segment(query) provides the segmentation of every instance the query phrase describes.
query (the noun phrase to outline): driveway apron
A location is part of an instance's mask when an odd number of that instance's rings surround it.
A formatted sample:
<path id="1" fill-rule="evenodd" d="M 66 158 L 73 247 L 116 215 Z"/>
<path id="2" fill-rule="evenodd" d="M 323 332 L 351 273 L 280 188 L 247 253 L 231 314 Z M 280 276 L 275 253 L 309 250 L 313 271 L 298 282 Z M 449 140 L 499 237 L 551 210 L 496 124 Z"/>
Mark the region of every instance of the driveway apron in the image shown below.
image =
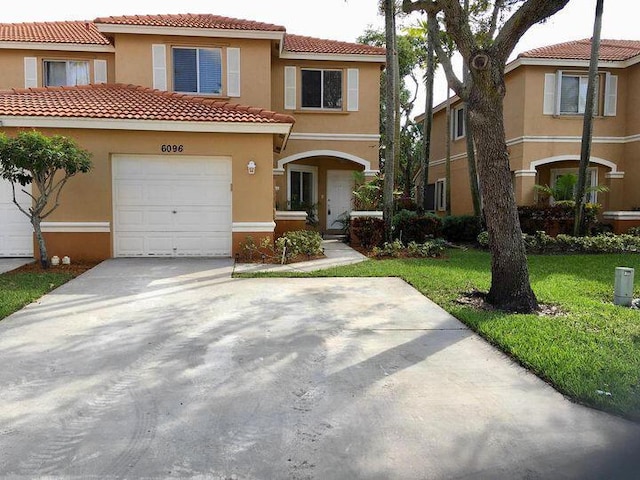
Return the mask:
<path id="1" fill-rule="evenodd" d="M 105 262 L 0 323 L 0 478 L 62 478 L 335 479 L 556 479 L 639 478 L 640 425 L 573 403 L 499 352 L 399 278 L 231 279 L 231 261 L 199 259 L 118 259 Z"/>

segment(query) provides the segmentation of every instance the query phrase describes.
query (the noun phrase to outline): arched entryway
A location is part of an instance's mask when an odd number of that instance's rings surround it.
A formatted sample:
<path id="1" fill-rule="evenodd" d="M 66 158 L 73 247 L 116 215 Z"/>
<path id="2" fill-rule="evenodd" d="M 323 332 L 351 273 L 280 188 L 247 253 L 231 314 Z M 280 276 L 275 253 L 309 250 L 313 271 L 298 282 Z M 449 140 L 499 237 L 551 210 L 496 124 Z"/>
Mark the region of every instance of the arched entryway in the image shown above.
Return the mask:
<path id="1" fill-rule="evenodd" d="M 378 170 L 371 170 L 370 161 L 348 153 L 332 150 L 313 150 L 293 154 L 278 161 L 274 173 L 274 180 L 276 191 L 276 210 L 305 210 L 316 217 L 318 230 L 324 233 L 338 233 L 342 228 L 341 220 L 347 216 L 352 207 L 354 183 L 354 172 L 362 172 L 367 177 L 374 177 Z"/>

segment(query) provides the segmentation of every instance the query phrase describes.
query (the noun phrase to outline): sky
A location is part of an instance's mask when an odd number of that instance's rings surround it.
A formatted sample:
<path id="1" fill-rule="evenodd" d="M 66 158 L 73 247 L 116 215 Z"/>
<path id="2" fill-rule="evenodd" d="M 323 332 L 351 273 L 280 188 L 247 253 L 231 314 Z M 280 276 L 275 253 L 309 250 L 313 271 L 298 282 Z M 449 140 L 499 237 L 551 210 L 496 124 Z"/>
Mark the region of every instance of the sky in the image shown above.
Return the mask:
<path id="1" fill-rule="evenodd" d="M 142 14 L 186 13 L 206 13 L 260 21 L 284 26 L 289 33 L 346 41 L 355 41 L 368 27 L 383 28 L 384 18 L 378 15 L 378 0 L 176 0 L 120 0 L 98 1 L 63 0 L 36 0 L 26 4 L 19 2 L 4 2 L 0 11 L 0 22 L 5 23 L 41 21 L 80 20 L 92 20 L 97 17 Z M 591 37 L 596 0 L 570 0 L 568 5 L 544 24 L 534 26 L 520 41 L 513 54 L 541 46 Z M 640 39 L 637 17 L 640 12 L 640 6 L 633 0 L 605 0 L 602 31 L 602 39 Z M 435 97 L 437 103 L 445 99 L 446 89 L 441 77 L 437 82 Z M 416 13 L 403 21 L 408 24 L 420 17 Z"/>

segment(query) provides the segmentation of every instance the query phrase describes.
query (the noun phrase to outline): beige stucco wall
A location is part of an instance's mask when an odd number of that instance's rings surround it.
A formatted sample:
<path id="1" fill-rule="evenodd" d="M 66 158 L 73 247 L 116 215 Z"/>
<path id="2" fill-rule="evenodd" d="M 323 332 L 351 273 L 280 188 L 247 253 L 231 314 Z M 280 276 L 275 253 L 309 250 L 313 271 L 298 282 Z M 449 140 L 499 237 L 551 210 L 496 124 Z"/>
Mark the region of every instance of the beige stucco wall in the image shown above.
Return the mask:
<path id="1" fill-rule="evenodd" d="M 271 222 L 273 218 L 272 134 L 222 134 L 161 132 L 60 129 L 40 129 L 47 135 L 59 134 L 74 138 L 81 147 L 91 152 L 93 167 L 91 172 L 73 177 L 64 188 L 61 198 L 60 207 L 46 220 L 56 222 L 110 222 L 113 226 L 112 195 L 112 154 L 132 154 L 161 155 L 161 144 L 179 144 L 185 147 L 181 156 L 223 156 L 232 158 L 232 222 Z M 246 166 L 249 160 L 254 160 L 257 166 L 255 175 L 248 175 Z M 2 129 L 10 135 L 15 134 L 15 129 Z"/>
<path id="2" fill-rule="evenodd" d="M 352 62 L 338 62 L 299 60 L 274 59 L 272 70 L 272 110 L 293 114 L 296 119 L 295 132 L 314 133 L 312 132 L 335 133 L 375 134 L 379 133 L 380 83 L 381 65 L 376 63 Z M 300 68 L 343 69 L 343 96 L 346 100 L 347 85 L 347 77 L 346 70 L 350 68 L 359 68 L 359 110 L 355 112 L 347 112 L 345 100 L 343 110 L 336 112 L 304 109 L 290 110 L 284 110 L 284 66 L 298 66 L 297 94 L 298 96 L 297 105 L 300 106 Z"/>
<path id="3" fill-rule="evenodd" d="M 116 53 L 115 57 L 117 82 L 153 87 L 152 52 L 152 44 L 162 44 L 166 45 L 168 90 L 173 91 L 172 66 L 172 46 L 222 48 L 222 70 L 223 94 L 219 96 L 210 96 L 236 103 L 270 109 L 271 105 L 271 40 L 253 40 L 226 38 L 191 37 L 148 35 L 117 34 L 115 37 Z M 241 70 L 241 96 L 230 98 L 226 96 L 226 56 L 225 49 L 229 47 L 240 48 Z"/>
<path id="4" fill-rule="evenodd" d="M 518 204 L 526 204 L 534 201 L 533 184 L 547 182 L 551 168 L 576 168 L 580 153 L 583 119 L 582 115 L 568 116 L 543 115 L 544 74 L 555 72 L 556 67 L 524 66 L 510 72 L 506 78 L 507 91 L 504 111 L 506 139 L 512 143 L 508 148 L 511 171 L 530 170 L 532 162 L 559 157 L 577 159 L 572 162 L 561 161 L 538 166 L 538 177 L 513 176 Z M 603 210 L 613 209 L 617 210 L 628 209 L 640 206 L 640 189 L 634 188 L 633 183 L 640 173 L 640 142 L 628 138 L 640 134 L 640 91 L 632 87 L 640 82 L 640 64 L 624 69 L 599 69 L 618 76 L 617 116 L 611 117 L 597 116 L 594 121 L 593 136 L 601 138 L 592 144 L 591 156 L 616 164 L 618 171 L 625 172 L 623 179 L 607 178 L 610 168 L 598 164 L 598 184 L 609 186 L 613 191 L 598 195 L 598 200 L 603 206 Z M 472 211 L 466 162 L 466 145 L 463 138 L 451 143 L 452 167 L 452 210 L 453 214 L 468 213 Z M 432 157 L 435 163 L 430 169 L 429 182 L 434 183 L 437 179 L 445 177 L 445 109 L 435 113 L 432 143 Z M 571 141 L 544 141 L 541 137 L 571 137 Z M 534 141 L 522 141 L 525 136 L 539 137 Z M 614 137 L 613 141 L 606 141 L 602 137 Z M 579 71 L 583 69 L 567 69 L 563 70 Z"/>
<path id="5" fill-rule="evenodd" d="M 88 60 L 90 68 L 90 76 L 92 83 L 94 79 L 94 69 L 93 60 L 98 59 L 107 61 L 107 76 L 109 82 L 115 82 L 115 70 L 114 53 L 75 52 L 48 50 L 18 50 L 0 49 L 0 81 L 0 89 L 19 88 L 24 88 L 25 84 L 25 80 L 24 57 L 34 57 L 38 59 L 37 63 L 38 71 L 38 86 L 43 86 L 43 61 L 48 60 Z"/>

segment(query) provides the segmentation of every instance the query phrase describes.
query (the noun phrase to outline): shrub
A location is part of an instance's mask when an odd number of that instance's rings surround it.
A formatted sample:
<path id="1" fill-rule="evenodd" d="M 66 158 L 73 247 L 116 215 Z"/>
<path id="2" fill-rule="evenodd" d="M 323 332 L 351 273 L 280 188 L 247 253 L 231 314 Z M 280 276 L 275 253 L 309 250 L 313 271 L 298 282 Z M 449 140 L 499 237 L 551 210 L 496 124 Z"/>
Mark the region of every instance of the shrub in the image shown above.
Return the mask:
<path id="1" fill-rule="evenodd" d="M 627 233 L 629 235 L 640 236 L 640 226 L 636 226 L 638 227 L 633 227 L 628 230 Z"/>
<path id="2" fill-rule="evenodd" d="M 285 233 L 275 241 L 275 252 L 281 256 L 284 252 L 286 259 L 300 255 L 314 256 L 322 254 L 322 238 L 318 232 L 309 230 L 300 230 L 296 231 L 290 231 Z"/>
<path id="3" fill-rule="evenodd" d="M 382 206 L 382 197 L 383 191 L 381 185 L 381 179 L 378 177 L 366 183 L 364 173 L 359 171 L 354 173 L 355 187 L 353 192 L 354 206 L 354 210 L 359 211 L 366 211 L 379 210 Z"/>
<path id="4" fill-rule="evenodd" d="M 532 235 L 528 234 L 523 234 L 523 239 L 527 253 L 611 253 L 640 252 L 640 236 L 626 234 L 620 235 L 616 235 L 608 233 L 592 236 L 576 237 L 564 234 L 560 234 L 555 237 L 549 236 L 543 231 L 539 231 Z M 477 239 L 479 244 L 484 247 L 488 247 L 488 232 L 482 232 Z"/>
<path id="5" fill-rule="evenodd" d="M 464 215 L 460 216 L 447 216 L 442 219 L 442 234 L 445 239 L 451 242 L 472 242 L 475 240 L 482 230 L 482 219 L 479 217 L 468 215 Z"/>
<path id="6" fill-rule="evenodd" d="M 427 241 L 421 244 L 414 242 L 409 243 L 407 250 L 409 256 L 416 257 L 439 258 L 446 252 L 446 245 L 444 239 L 435 239 L 433 240 Z"/>
<path id="7" fill-rule="evenodd" d="M 418 206 L 414 200 L 409 197 L 401 196 L 395 199 L 395 206 L 394 210 L 397 212 L 404 210 L 412 211 L 416 211 L 418 208 Z"/>
<path id="8" fill-rule="evenodd" d="M 435 258 L 440 257 L 446 252 L 446 242 L 442 239 L 436 239 L 427 241 L 423 243 L 411 242 L 405 247 L 401 241 L 396 239 L 392 242 L 385 242 L 382 247 L 373 247 L 372 254 L 378 258 L 387 257 L 397 258 L 402 256 L 428 258 Z"/>
<path id="9" fill-rule="evenodd" d="M 395 215 L 392 221 L 393 227 L 393 236 L 407 243 L 413 242 L 422 243 L 428 239 L 440 236 L 442 227 L 442 221 L 436 214 L 429 214 L 419 215 L 415 212 L 406 210 L 402 210 Z"/>
<path id="10" fill-rule="evenodd" d="M 359 241 L 362 246 L 366 248 L 369 248 L 381 245 L 384 237 L 384 222 L 381 218 L 365 217 L 359 217 L 351 219 L 351 230 L 353 234 Z"/>
<path id="11" fill-rule="evenodd" d="M 524 206 L 518 207 L 518 211 L 522 233 L 534 234 L 538 231 L 544 231 L 553 236 L 560 234 L 573 234 L 575 202 L 571 201 L 563 201 L 549 206 Z M 588 203 L 585 206 L 585 213 L 584 217 L 585 227 L 585 231 L 589 232 L 593 230 L 597 221 L 597 214 L 600 208 L 600 204 Z"/>

